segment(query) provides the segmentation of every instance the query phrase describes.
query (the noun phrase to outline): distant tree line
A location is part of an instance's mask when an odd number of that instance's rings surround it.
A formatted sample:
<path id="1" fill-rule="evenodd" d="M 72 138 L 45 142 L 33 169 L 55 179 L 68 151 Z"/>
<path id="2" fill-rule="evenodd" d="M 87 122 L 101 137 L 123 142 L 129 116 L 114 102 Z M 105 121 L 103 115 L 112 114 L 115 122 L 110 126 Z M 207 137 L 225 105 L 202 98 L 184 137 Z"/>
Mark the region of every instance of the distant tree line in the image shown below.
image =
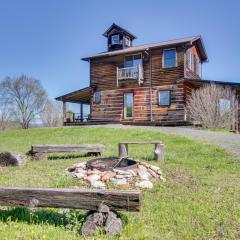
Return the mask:
<path id="1" fill-rule="evenodd" d="M 7 77 L 0 82 L 0 129 L 3 130 L 9 128 L 16 127 L 20 127 L 24 129 L 29 128 L 32 123 L 37 119 L 41 119 L 43 126 L 50 127 L 59 126 L 62 122 L 62 117 L 61 104 L 53 100 L 49 100 L 47 94 L 40 81 L 34 78 L 24 75 L 15 78 Z"/>

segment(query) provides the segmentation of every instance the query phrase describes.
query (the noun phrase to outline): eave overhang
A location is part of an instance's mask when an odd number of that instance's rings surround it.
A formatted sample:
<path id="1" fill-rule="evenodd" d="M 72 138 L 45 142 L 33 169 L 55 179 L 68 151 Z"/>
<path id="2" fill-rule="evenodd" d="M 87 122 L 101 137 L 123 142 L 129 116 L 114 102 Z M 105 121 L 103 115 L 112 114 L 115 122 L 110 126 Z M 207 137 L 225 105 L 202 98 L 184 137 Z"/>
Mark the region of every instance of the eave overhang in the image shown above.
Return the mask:
<path id="1" fill-rule="evenodd" d="M 103 52 L 98 54 L 83 58 L 81 60 L 88 61 L 95 59 L 109 57 L 125 54 L 127 54 L 142 51 L 147 51 L 152 49 L 163 48 L 169 47 L 178 46 L 182 44 L 189 44 L 196 45 L 197 48 L 199 52 L 201 59 L 202 62 L 207 62 L 208 58 L 203 41 L 200 35 L 196 36 L 184 38 L 172 40 L 160 42 L 159 43 L 147 44 L 136 46 L 131 47 L 119 50 Z"/>
<path id="2" fill-rule="evenodd" d="M 69 93 L 55 98 L 55 100 L 64 102 L 79 103 L 86 104 L 90 104 L 92 88 L 91 87 L 87 87 Z"/>

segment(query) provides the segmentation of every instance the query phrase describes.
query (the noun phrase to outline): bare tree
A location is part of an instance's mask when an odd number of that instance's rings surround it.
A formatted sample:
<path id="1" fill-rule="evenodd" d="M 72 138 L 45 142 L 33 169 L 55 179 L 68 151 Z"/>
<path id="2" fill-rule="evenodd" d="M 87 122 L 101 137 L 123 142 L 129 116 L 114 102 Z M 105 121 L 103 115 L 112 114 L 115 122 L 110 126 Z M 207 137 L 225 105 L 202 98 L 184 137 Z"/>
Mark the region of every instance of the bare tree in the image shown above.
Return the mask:
<path id="1" fill-rule="evenodd" d="M 61 103 L 56 101 L 48 100 L 41 115 L 41 118 L 44 126 L 49 127 L 54 127 L 61 126 L 62 124 L 63 116 L 62 105 Z"/>
<path id="2" fill-rule="evenodd" d="M 5 130 L 7 127 L 9 119 L 9 109 L 5 106 L 1 105 L 0 110 L 0 130 Z"/>
<path id="3" fill-rule="evenodd" d="M 231 87 L 213 84 L 208 84 L 196 90 L 195 90 L 189 98 L 187 104 L 187 110 L 190 120 L 199 122 L 203 127 L 210 128 L 222 128 L 230 130 L 230 129 L 235 128 L 237 120 L 237 102 L 235 89 Z"/>
<path id="4" fill-rule="evenodd" d="M 22 75 L 22 76 L 15 78 L 6 77 L 0 84 L 0 93 L 3 104 L 9 104 L 11 113 L 14 118 L 14 120 L 18 121 L 21 125 L 21 127 L 25 129 L 29 128 L 29 124 L 43 111 L 43 108 L 47 99 L 47 95 L 40 82 L 40 81 L 33 78 Z"/>

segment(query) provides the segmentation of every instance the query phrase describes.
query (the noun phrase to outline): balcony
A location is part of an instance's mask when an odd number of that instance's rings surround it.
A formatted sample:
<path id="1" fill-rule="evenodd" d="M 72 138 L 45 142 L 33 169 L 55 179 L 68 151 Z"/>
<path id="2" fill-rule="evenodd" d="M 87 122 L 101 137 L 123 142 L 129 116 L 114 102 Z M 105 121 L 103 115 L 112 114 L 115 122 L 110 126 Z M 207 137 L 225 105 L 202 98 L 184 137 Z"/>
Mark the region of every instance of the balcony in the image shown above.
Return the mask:
<path id="1" fill-rule="evenodd" d="M 119 86 L 119 82 L 121 81 L 128 80 L 136 80 L 138 81 L 138 85 L 141 85 L 143 82 L 143 68 L 140 64 L 139 66 L 123 68 L 118 68 L 117 66 L 117 87 Z"/>

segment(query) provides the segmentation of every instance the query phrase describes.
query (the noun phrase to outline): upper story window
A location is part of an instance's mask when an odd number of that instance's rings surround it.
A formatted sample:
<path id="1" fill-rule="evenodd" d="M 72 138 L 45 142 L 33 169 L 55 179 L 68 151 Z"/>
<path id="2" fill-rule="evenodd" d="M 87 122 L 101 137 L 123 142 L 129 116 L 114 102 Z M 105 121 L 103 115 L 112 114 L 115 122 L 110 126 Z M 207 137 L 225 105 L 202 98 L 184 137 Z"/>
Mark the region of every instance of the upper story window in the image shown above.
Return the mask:
<path id="1" fill-rule="evenodd" d="M 100 103 L 101 101 L 101 93 L 99 92 L 95 92 L 93 96 L 93 99 L 94 103 Z"/>
<path id="2" fill-rule="evenodd" d="M 127 36 L 125 36 L 124 39 L 124 45 L 130 47 L 131 45 L 131 41 L 129 37 Z"/>
<path id="3" fill-rule="evenodd" d="M 168 50 L 163 50 L 163 67 L 165 68 L 176 67 L 177 63 L 177 58 L 176 49 L 166 49 Z"/>
<path id="4" fill-rule="evenodd" d="M 170 104 L 170 91 L 168 90 L 162 90 L 164 91 L 159 91 L 159 105 L 162 106 L 169 106 Z"/>
<path id="5" fill-rule="evenodd" d="M 125 68 L 132 67 L 142 66 L 142 58 L 141 54 L 136 54 L 138 55 L 133 55 L 127 56 L 125 57 L 124 66 Z"/>
<path id="6" fill-rule="evenodd" d="M 111 36 L 111 41 L 112 45 L 115 45 L 120 43 L 120 38 L 119 34 L 118 34 Z"/>
<path id="7" fill-rule="evenodd" d="M 187 65 L 188 69 L 189 69 L 196 74 L 200 76 L 201 76 L 201 63 L 196 56 L 197 55 L 194 55 L 191 51 L 187 51 Z"/>

